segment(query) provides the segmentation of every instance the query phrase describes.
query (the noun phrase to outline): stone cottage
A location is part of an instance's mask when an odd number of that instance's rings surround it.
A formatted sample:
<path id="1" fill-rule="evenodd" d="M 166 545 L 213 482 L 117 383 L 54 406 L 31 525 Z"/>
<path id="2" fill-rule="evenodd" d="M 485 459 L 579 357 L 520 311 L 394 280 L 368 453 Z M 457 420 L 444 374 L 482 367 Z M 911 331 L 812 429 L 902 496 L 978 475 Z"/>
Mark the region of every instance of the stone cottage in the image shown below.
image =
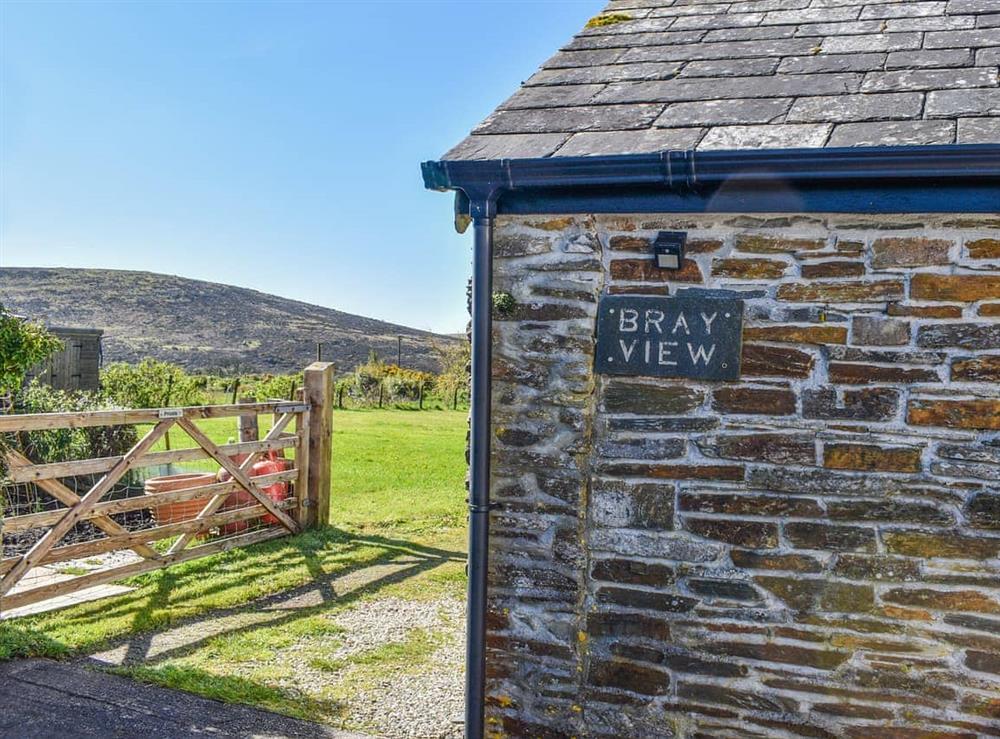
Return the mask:
<path id="1" fill-rule="evenodd" d="M 471 737 L 1000 737 L 1000 3 L 996 0 L 615 0 L 463 141 L 423 170 L 427 187 L 456 192 L 456 224 L 475 232 L 467 733 Z"/>

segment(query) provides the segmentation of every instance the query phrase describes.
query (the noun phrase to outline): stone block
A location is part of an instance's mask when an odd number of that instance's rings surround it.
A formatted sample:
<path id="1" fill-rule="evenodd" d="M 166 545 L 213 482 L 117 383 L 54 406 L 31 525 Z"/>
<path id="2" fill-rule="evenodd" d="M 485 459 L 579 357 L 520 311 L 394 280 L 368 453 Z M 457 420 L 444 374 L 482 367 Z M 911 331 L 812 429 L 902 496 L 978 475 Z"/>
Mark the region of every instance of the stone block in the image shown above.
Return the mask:
<path id="1" fill-rule="evenodd" d="M 970 536 L 955 532 L 937 533 L 918 531 L 890 531 L 883 534 L 886 550 L 890 553 L 923 558 L 972 559 L 983 560 L 997 557 L 1000 552 L 1000 538 Z"/>
<path id="2" fill-rule="evenodd" d="M 753 344 L 743 344 L 741 358 L 741 374 L 745 376 L 766 377 L 806 378 L 810 376 L 815 363 L 813 355 L 796 349 Z"/>
<path id="3" fill-rule="evenodd" d="M 671 631 L 669 622 L 646 614 L 623 612 L 606 612 L 596 611 L 588 614 L 586 627 L 588 635 L 594 637 L 631 638 L 646 638 L 662 642 L 668 642 L 671 638 Z"/>
<path id="4" fill-rule="evenodd" d="M 662 269 L 657 267 L 654 259 L 619 259 L 611 261 L 610 270 L 612 280 L 651 282 L 675 282 L 698 283 L 703 282 L 703 276 L 696 261 L 689 259 L 685 259 L 680 270 Z"/>
<path id="5" fill-rule="evenodd" d="M 807 388 L 802 390 L 802 413 L 804 418 L 825 420 L 884 421 L 892 419 L 897 413 L 900 394 L 898 390 L 887 388 L 844 389 L 840 400 L 834 387 L 811 389 Z"/>
<path id="6" fill-rule="evenodd" d="M 701 537 L 745 548 L 773 549 L 778 546 L 778 527 L 774 523 L 718 518 L 709 519 L 685 517 L 682 523 L 683 529 Z"/>
<path id="7" fill-rule="evenodd" d="M 847 330 L 844 326 L 824 325 L 803 326 L 799 325 L 766 325 L 745 327 L 743 331 L 743 338 L 747 341 L 760 341 L 790 343 L 825 344 L 847 344 Z"/>
<path id="8" fill-rule="evenodd" d="M 953 242 L 949 240 L 918 237 L 877 238 L 871 245 L 872 266 L 876 269 L 919 266 L 944 265 L 949 263 L 949 255 Z"/>
<path id="9" fill-rule="evenodd" d="M 753 234 L 738 234 L 735 239 L 735 250 L 750 253 L 791 253 L 803 251 L 815 251 L 824 249 L 827 244 L 826 238 L 798 238 Z"/>
<path id="10" fill-rule="evenodd" d="M 828 443 L 824 447 L 824 466 L 833 469 L 893 472 L 919 472 L 921 468 L 921 449 L 908 447 L 883 447 L 869 444 L 851 443 Z"/>
<path id="11" fill-rule="evenodd" d="M 605 387 L 602 396 L 604 410 L 609 413 L 648 414 L 674 415 L 687 413 L 700 405 L 704 400 L 704 392 L 682 385 L 648 384 L 610 380 Z"/>
<path id="12" fill-rule="evenodd" d="M 874 281 L 859 281 L 788 283 L 778 286 L 777 298 L 788 302 L 843 303 L 885 302 L 902 298 L 904 293 L 903 282 L 896 280 L 878 280 Z"/>
<path id="13" fill-rule="evenodd" d="M 816 464 L 816 446 L 814 436 L 807 434 L 761 433 L 738 434 L 703 437 L 696 440 L 696 445 L 705 456 L 752 461 L 764 461 L 780 464 Z"/>
<path id="14" fill-rule="evenodd" d="M 953 382 L 1000 382 L 1000 355 L 983 355 L 972 357 L 957 357 L 952 360 L 950 377 Z"/>
<path id="15" fill-rule="evenodd" d="M 881 383 L 901 384 L 932 383 L 940 382 L 940 378 L 935 370 L 919 368 L 885 367 L 872 365 L 831 362 L 828 366 L 828 376 L 831 383 L 858 385 Z"/>
<path id="16" fill-rule="evenodd" d="M 789 522 L 784 524 L 784 535 L 795 548 L 843 552 L 875 552 L 877 548 L 875 529 L 853 526 L 846 526 L 807 522 Z"/>
<path id="17" fill-rule="evenodd" d="M 698 513 L 779 517 L 816 518 L 824 516 L 823 508 L 815 500 L 785 496 L 764 496 L 745 493 L 734 494 L 730 493 L 700 492 L 681 492 L 679 499 L 681 511 Z"/>
<path id="18" fill-rule="evenodd" d="M 909 344 L 910 339 L 910 325 L 908 321 L 867 315 L 855 315 L 852 320 L 851 338 L 853 344 L 875 346 L 897 346 Z"/>
<path id="19" fill-rule="evenodd" d="M 823 649 L 813 649 L 782 644 L 764 643 L 719 642 L 705 645 L 704 650 L 709 653 L 779 664 L 790 664 L 824 670 L 834 670 L 850 658 L 852 652 Z"/>
<path id="20" fill-rule="evenodd" d="M 965 508 L 970 527 L 996 531 L 1000 530 L 1000 494 L 992 493 L 981 493 L 972 497 Z M 996 479 L 1000 479 L 1000 466 L 996 470 Z"/>
<path id="21" fill-rule="evenodd" d="M 697 603 L 697 600 L 673 593 L 629 588 L 604 586 L 597 589 L 595 593 L 595 599 L 598 604 L 631 608 L 669 613 L 683 613 L 692 610 Z"/>
<path id="22" fill-rule="evenodd" d="M 670 679 L 669 673 L 650 667 L 638 665 L 622 660 L 600 660 L 596 659 L 591 661 L 587 675 L 587 683 L 592 686 L 613 688 L 651 696 L 665 695 L 669 691 Z"/>
<path id="23" fill-rule="evenodd" d="M 736 279 L 757 280 L 778 279 L 782 277 L 788 265 L 784 262 L 765 259 L 747 259 L 725 258 L 712 261 L 712 275 L 718 277 L 728 277 Z"/>
<path id="24" fill-rule="evenodd" d="M 599 479 L 594 482 L 592 494 L 591 509 L 592 522 L 596 525 L 631 528 L 668 530 L 673 528 L 674 504 L 674 486 L 670 484 L 650 483 L 634 483 L 613 479 Z"/>
<path id="25" fill-rule="evenodd" d="M 843 578 L 855 580 L 884 581 L 914 581 L 920 577 L 920 565 L 919 560 L 896 556 L 878 555 L 841 554 L 837 557 L 833 573 Z"/>
<path id="26" fill-rule="evenodd" d="M 910 285 L 910 298 L 918 300 L 968 302 L 1000 298 L 1000 275 L 976 274 L 946 275 L 929 273 L 918 273 L 912 277 Z"/>
<path id="27" fill-rule="evenodd" d="M 676 573 L 673 567 L 643 561 L 614 558 L 615 559 L 599 559 L 594 561 L 591 566 L 591 574 L 594 579 L 623 584 L 661 587 L 673 584 L 676 580 Z"/>
<path id="28" fill-rule="evenodd" d="M 686 453 L 687 445 L 685 439 L 671 438 L 666 439 L 650 437 L 631 438 L 627 437 L 602 439 L 598 442 L 595 449 L 598 455 L 606 459 L 625 459 L 658 460 L 682 457 Z"/>
<path id="29" fill-rule="evenodd" d="M 994 238 L 982 238 L 969 241 L 965 244 L 969 257 L 973 259 L 1000 259 L 1000 239 Z"/>
<path id="30" fill-rule="evenodd" d="M 902 502 L 898 501 L 832 501 L 827 504 L 827 516 L 832 521 L 872 521 L 894 523 L 915 523 L 944 526 L 956 524 L 954 517 L 951 513 L 931 503 Z"/>
<path id="31" fill-rule="evenodd" d="M 977 351 L 1000 349 L 1000 325 L 993 323 L 937 323 L 921 326 L 917 333 L 917 346 L 926 347 L 932 349 L 942 349 L 952 347 Z"/>
<path id="32" fill-rule="evenodd" d="M 951 305 L 932 305 L 928 306 L 897 303 L 890 303 L 887 307 L 887 313 L 891 316 L 907 316 L 929 318 L 961 318 L 963 314 L 963 310 L 961 306 Z"/>
<path id="33" fill-rule="evenodd" d="M 818 610 L 840 613 L 858 613 L 871 611 L 874 607 L 874 591 L 872 586 L 833 582 L 822 579 L 810 579 L 798 577 L 756 576 L 754 581 L 783 601 L 794 610 L 805 612 L 812 612 Z"/>
<path id="34" fill-rule="evenodd" d="M 1000 430 L 1000 399 L 971 399 L 967 400 L 923 399 L 909 400 L 907 407 L 907 424 L 923 426 L 935 426 L 968 429 Z"/>
<path id="35" fill-rule="evenodd" d="M 882 601 L 905 606 L 913 606 L 932 610 L 1000 614 L 1000 602 L 996 598 L 977 590 L 944 591 L 925 588 L 895 588 L 883 594 Z"/>
<path id="36" fill-rule="evenodd" d="M 738 387 L 723 387 L 712 392 L 712 409 L 718 412 L 736 414 L 781 416 L 794 414 L 796 409 L 796 398 L 794 392 L 790 390 L 766 388 Z"/>
<path id="37" fill-rule="evenodd" d="M 803 278 L 810 279 L 841 278 L 862 276 L 865 272 L 865 266 L 862 262 L 850 261 L 827 261 L 823 262 L 803 264 L 800 269 L 800 273 Z"/>
<path id="38" fill-rule="evenodd" d="M 823 564 L 814 557 L 802 554 L 786 554 L 766 553 L 750 550 L 735 549 L 729 552 L 734 565 L 740 568 L 752 570 L 778 570 L 805 573 L 817 573 L 823 571 Z"/>
<path id="39" fill-rule="evenodd" d="M 761 600 L 761 595 L 750 583 L 734 580 L 721 579 L 691 578 L 684 583 L 689 591 L 703 598 L 755 602 Z"/>

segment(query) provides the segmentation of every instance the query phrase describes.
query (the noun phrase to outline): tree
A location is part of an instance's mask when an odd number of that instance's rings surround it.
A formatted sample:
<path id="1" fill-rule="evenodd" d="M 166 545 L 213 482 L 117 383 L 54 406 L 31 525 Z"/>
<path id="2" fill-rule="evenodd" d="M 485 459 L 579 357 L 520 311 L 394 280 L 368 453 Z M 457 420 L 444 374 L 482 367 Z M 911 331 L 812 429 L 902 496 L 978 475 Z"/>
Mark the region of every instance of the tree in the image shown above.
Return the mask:
<path id="1" fill-rule="evenodd" d="M 467 341 L 459 341 L 442 346 L 436 345 L 434 350 L 438 353 L 442 369 L 436 380 L 436 389 L 440 396 L 445 399 L 453 397 L 457 393 L 467 393 L 470 386 L 471 344 Z"/>
<path id="2" fill-rule="evenodd" d="M 44 361 L 63 348 L 63 343 L 40 324 L 28 321 L 9 312 L 4 306 L 0 303 L 0 397 L 16 393 L 20 390 L 29 371 L 38 364 Z"/>

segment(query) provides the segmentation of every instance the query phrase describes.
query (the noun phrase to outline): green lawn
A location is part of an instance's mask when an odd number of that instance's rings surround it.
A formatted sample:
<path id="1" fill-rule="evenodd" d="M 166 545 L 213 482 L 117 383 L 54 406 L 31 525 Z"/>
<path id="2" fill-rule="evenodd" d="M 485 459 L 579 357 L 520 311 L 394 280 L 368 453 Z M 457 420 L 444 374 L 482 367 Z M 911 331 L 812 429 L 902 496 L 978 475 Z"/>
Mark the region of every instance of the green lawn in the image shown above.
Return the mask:
<path id="1" fill-rule="evenodd" d="M 336 712 L 324 700 L 304 701 L 299 691 L 283 691 L 279 667 L 267 658 L 293 643 L 336 632 L 328 616 L 362 599 L 383 597 L 428 598 L 445 592 L 459 598 L 464 583 L 465 411 L 335 410 L 330 527 L 203 559 L 134 578 L 135 591 L 124 595 L 47 614 L 0 623 L 0 659 L 32 655 L 59 657 L 90 653 L 127 636 L 157 630 L 175 622 L 243 604 L 317 581 L 327 582 L 360 570 L 404 557 L 416 563 L 403 574 L 312 608 L 306 608 L 244 636 L 237 649 L 216 637 L 180 659 L 131 669 L 135 676 L 229 700 L 252 703 L 306 717 L 335 720 Z M 235 435 L 234 419 L 218 419 L 198 424 L 219 444 Z M 179 432 L 172 435 L 174 448 L 192 446 Z"/>

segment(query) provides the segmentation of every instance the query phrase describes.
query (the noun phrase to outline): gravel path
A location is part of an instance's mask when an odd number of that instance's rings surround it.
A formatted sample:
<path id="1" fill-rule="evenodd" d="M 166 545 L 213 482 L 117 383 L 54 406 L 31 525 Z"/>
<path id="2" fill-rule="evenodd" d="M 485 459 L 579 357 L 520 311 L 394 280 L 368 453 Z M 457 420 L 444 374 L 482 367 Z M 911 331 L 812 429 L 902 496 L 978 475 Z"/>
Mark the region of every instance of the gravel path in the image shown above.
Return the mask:
<path id="1" fill-rule="evenodd" d="M 393 665 L 389 670 L 350 694 L 346 704 L 348 725 L 361 727 L 385 739 L 448 739 L 462 737 L 464 641 L 464 605 L 460 600 L 415 601 L 396 598 L 387 598 L 364 602 L 333 617 L 333 621 L 345 631 L 337 635 L 339 647 L 326 653 L 329 660 L 351 663 L 351 659 L 393 643 L 403 644 L 417 631 L 432 634 L 441 644 L 432 654 L 415 664 Z M 315 668 L 309 661 L 322 645 L 313 639 L 307 639 L 282 652 L 281 659 L 294 668 L 294 687 L 307 693 L 322 693 L 326 687 L 336 687 L 347 675 L 348 669 L 332 672 Z"/>

